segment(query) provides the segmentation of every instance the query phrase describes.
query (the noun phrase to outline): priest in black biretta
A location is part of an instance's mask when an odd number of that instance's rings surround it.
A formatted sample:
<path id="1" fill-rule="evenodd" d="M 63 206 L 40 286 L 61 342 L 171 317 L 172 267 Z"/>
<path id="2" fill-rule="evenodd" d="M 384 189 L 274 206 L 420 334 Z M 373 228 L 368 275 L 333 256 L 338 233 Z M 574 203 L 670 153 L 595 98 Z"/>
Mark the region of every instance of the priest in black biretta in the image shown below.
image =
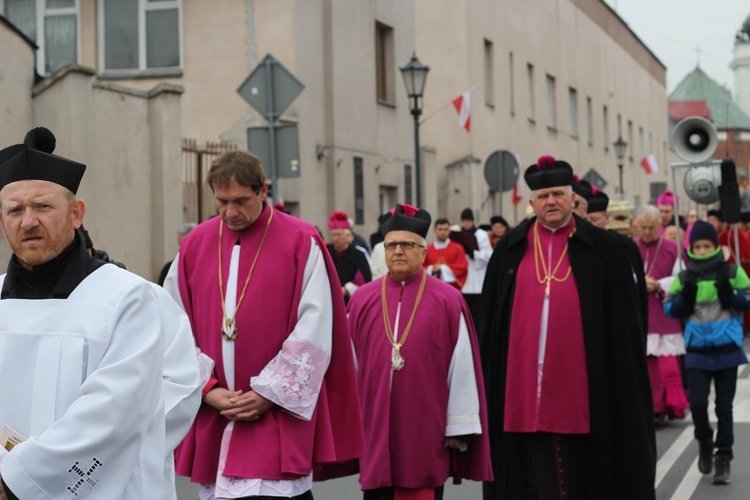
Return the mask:
<path id="1" fill-rule="evenodd" d="M 76 194 L 86 167 L 82 164 L 57 155 L 52 154 L 56 145 L 56 139 L 52 132 L 43 127 L 38 127 L 27 133 L 23 143 L 10 146 L 0 151 L 0 189 L 13 182 L 24 180 L 43 180 L 58 184 L 68 189 L 71 193 Z"/>
<path id="2" fill-rule="evenodd" d="M 539 158 L 537 163 L 530 165 L 526 170 L 524 174 L 524 178 L 527 184 L 532 191 L 548 188 L 562 186 L 573 186 L 574 178 L 573 170 L 570 164 L 564 161 L 558 160 L 548 154 Z"/>
<path id="3" fill-rule="evenodd" d="M 622 246 L 609 232 L 595 227 L 574 213 L 573 174 L 570 164 L 545 155 L 524 171 L 526 182 L 534 192 L 530 202 L 536 216 L 524 221 L 501 239 L 490 260 L 482 292 L 479 336 L 489 416 L 489 435 L 495 481 L 484 484 L 484 500 L 509 500 L 558 498 L 624 500 L 655 500 L 656 449 L 652 400 L 645 353 L 646 332 L 632 271 Z"/>
<path id="4" fill-rule="evenodd" d="M 384 237 L 389 231 L 408 231 L 417 234 L 425 239 L 430 229 L 431 223 L 431 216 L 427 211 L 407 204 L 397 204 L 395 208 L 382 216 L 381 231 Z"/>
<path id="5" fill-rule="evenodd" d="M 607 212 L 609 200 L 608 196 L 602 191 L 594 187 L 591 196 L 588 197 L 588 213 L 596 213 Z"/>
<path id="6" fill-rule="evenodd" d="M 66 299 L 80 281 L 105 263 L 91 257 L 86 250 L 84 235 L 73 225 L 69 245 L 63 249 L 51 248 L 46 250 L 54 256 L 49 261 L 33 265 L 32 270 L 29 263 L 19 259 L 17 253 L 23 251 L 22 247 L 12 241 L 12 236 L 8 240 L 14 253 L 8 266 L 8 271 L 0 293 L 0 299 L 12 298 L 33 299 L 46 298 Z M 23 143 L 10 146 L 0 150 L 0 190 L 11 184 L 22 181 L 47 181 L 63 187 L 73 195 L 77 193 L 86 166 L 78 162 L 53 154 L 56 144 L 56 138 L 50 130 L 42 127 L 37 127 L 26 134 Z M 73 204 L 85 213 L 85 205 L 82 200 L 76 200 Z M 45 237 L 41 241 L 46 245 L 53 240 Z M 42 228 L 34 231 L 44 231 L 49 229 Z"/>

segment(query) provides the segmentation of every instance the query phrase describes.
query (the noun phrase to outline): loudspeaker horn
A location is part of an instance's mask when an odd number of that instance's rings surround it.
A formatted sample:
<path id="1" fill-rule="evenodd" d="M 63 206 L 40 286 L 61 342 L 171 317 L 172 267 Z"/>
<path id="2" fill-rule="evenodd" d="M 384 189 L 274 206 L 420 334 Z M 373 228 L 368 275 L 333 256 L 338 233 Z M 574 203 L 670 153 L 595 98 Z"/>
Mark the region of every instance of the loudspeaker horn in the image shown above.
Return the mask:
<path id="1" fill-rule="evenodd" d="M 675 127 L 672 134 L 672 140 L 673 148 L 677 155 L 687 162 L 697 164 L 712 159 L 718 144 L 718 135 L 715 126 L 708 120 L 702 117 L 695 116 L 685 118 L 678 123 Z"/>

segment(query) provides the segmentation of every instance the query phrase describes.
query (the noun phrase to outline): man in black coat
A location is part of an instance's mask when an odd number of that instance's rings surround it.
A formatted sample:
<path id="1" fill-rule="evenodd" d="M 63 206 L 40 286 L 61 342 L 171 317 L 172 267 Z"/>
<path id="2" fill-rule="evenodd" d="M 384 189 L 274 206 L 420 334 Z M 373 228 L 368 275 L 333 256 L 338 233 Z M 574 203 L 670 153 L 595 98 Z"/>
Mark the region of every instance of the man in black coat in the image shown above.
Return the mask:
<path id="1" fill-rule="evenodd" d="M 351 229 L 348 217 L 345 212 L 334 212 L 329 219 L 329 227 L 332 241 L 327 247 L 337 271 L 343 295 L 346 303 L 359 286 L 371 281 L 371 270 L 365 253 L 349 242 Z"/>
<path id="2" fill-rule="evenodd" d="M 524 176 L 533 193 L 531 203 L 536 215 L 518 226 L 501 240 L 490 261 L 482 293 L 480 344 L 485 378 L 495 481 L 484 485 L 484 500 L 570 498 L 654 500 L 656 453 L 652 401 L 645 357 L 645 331 L 631 269 L 622 246 L 611 235 L 573 214 L 572 169 L 567 163 L 543 156 L 538 163 L 528 168 Z M 571 372 L 582 375 L 561 381 Z"/>

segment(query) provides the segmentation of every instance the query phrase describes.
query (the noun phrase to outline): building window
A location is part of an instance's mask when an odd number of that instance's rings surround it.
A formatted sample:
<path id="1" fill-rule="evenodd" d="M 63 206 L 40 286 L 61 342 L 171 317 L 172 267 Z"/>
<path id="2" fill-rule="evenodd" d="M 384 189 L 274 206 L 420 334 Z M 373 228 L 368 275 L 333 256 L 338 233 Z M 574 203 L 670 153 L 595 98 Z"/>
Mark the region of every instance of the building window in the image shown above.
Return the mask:
<path id="1" fill-rule="evenodd" d="M 578 128 L 578 103 L 577 90 L 571 87 L 569 90 L 569 122 L 570 132 L 571 136 L 577 138 L 579 133 Z"/>
<path id="2" fill-rule="evenodd" d="M 627 141 L 628 141 L 630 155 L 629 156 L 629 160 L 631 163 L 634 159 L 633 154 L 634 147 L 633 128 L 633 124 L 632 120 L 628 120 L 627 124 L 628 128 L 628 137 Z"/>
<path id="3" fill-rule="evenodd" d="M 404 198 L 406 204 L 412 204 L 412 194 L 413 190 L 412 183 L 412 166 L 407 164 L 408 165 L 404 165 L 404 191 L 405 189 Z"/>
<path id="4" fill-rule="evenodd" d="M 509 85 L 510 93 L 509 91 L 510 103 L 510 112 L 511 116 L 515 116 L 514 86 L 514 71 L 513 56 L 513 52 L 509 52 L 509 66 L 508 70 L 509 80 Z"/>
<path id="5" fill-rule="evenodd" d="M 640 158 L 644 158 L 646 156 L 645 145 L 644 131 L 643 127 L 639 127 L 639 152 Z"/>
<path id="6" fill-rule="evenodd" d="M 603 107 L 603 128 L 604 138 L 603 136 L 604 144 L 604 151 L 607 152 L 609 151 L 609 140 L 608 117 L 608 109 L 605 104 Z"/>
<path id="7" fill-rule="evenodd" d="M 534 121 L 535 112 L 534 89 L 534 68 L 532 64 L 527 64 L 527 116 L 529 120 Z"/>
<path id="8" fill-rule="evenodd" d="M 591 146 L 593 145 L 593 108 L 592 101 L 591 97 L 587 97 L 586 101 L 587 131 L 588 144 Z"/>
<path id="9" fill-rule="evenodd" d="M 546 102 L 547 106 L 547 124 L 548 128 L 555 129 L 556 127 L 556 121 L 555 110 L 556 106 L 555 99 L 555 78 L 547 74 L 546 81 L 546 92 L 547 98 Z"/>
<path id="10" fill-rule="evenodd" d="M 395 74 L 393 62 L 394 58 L 393 29 L 381 23 L 376 22 L 375 31 L 375 47 L 376 51 L 375 55 L 376 73 L 376 97 L 379 102 L 393 105 L 395 102 Z"/>
<path id="11" fill-rule="evenodd" d="M 4 0 L 0 0 L 0 12 L 23 33 L 37 44 L 39 48 L 36 55 L 36 63 L 37 71 L 42 74 L 52 73 L 66 64 L 79 62 L 79 46 L 78 24 L 79 12 L 79 0 Z"/>
<path id="12" fill-rule="evenodd" d="M 121 72 L 144 71 L 155 72 L 179 70 L 182 65 L 181 42 L 181 0 L 100 0 L 100 67 L 106 72 Z"/>
<path id="13" fill-rule="evenodd" d="M 354 185 L 355 207 L 355 224 L 360 225 L 364 224 L 364 202 L 363 159 L 360 157 L 354 157 Z"/>
<path id="14" fill-rule="evenodd" d="M 622 136 L 622 119 L 621 114 L 618 113 L 617 116 L 617 134 L 620 139 Z"/>
<path id="15" fill-rule="evenodd" d="M 650 182 L 650 199 L 649 204 L 655 204 L 657 199 L 659 195 L 667 189 L 667 182 Z"/>
<path id="16" fill-rule="evenodd" d="M 652 132 L 649 132 L 649 147 L 648 154 L 652 154 L 654 153 L 653 140 L 653 136 Z"/>
<path id="17" fill-rule="evenodd" d="M 491 41 L 484 39 L 484 93 L 486 106 L 494 106 L 494 81 L 493 74 L 494 76 L 493 65 L 493 44 Z"/>

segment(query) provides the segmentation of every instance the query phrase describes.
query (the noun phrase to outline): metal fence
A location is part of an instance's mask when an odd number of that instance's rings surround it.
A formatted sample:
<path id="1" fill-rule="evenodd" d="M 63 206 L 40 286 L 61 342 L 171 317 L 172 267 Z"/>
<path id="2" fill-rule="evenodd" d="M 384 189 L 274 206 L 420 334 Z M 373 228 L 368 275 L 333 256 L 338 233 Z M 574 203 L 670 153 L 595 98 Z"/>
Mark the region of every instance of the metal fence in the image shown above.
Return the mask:
<path id="1" fill-rule="evenodd" d="M 198 145 L 196 140 L 184 138 L 182 142 L 182 159 L 183 222 L 200 223 L 215 215 L 216 211 L 213 201 L 212 191 L 206 184 L 205 179 L 213 160 L 227 151 L 237 150 L 237 146 L 223 141 L 217 143 L 207 142 L 203 145 Z"/>

